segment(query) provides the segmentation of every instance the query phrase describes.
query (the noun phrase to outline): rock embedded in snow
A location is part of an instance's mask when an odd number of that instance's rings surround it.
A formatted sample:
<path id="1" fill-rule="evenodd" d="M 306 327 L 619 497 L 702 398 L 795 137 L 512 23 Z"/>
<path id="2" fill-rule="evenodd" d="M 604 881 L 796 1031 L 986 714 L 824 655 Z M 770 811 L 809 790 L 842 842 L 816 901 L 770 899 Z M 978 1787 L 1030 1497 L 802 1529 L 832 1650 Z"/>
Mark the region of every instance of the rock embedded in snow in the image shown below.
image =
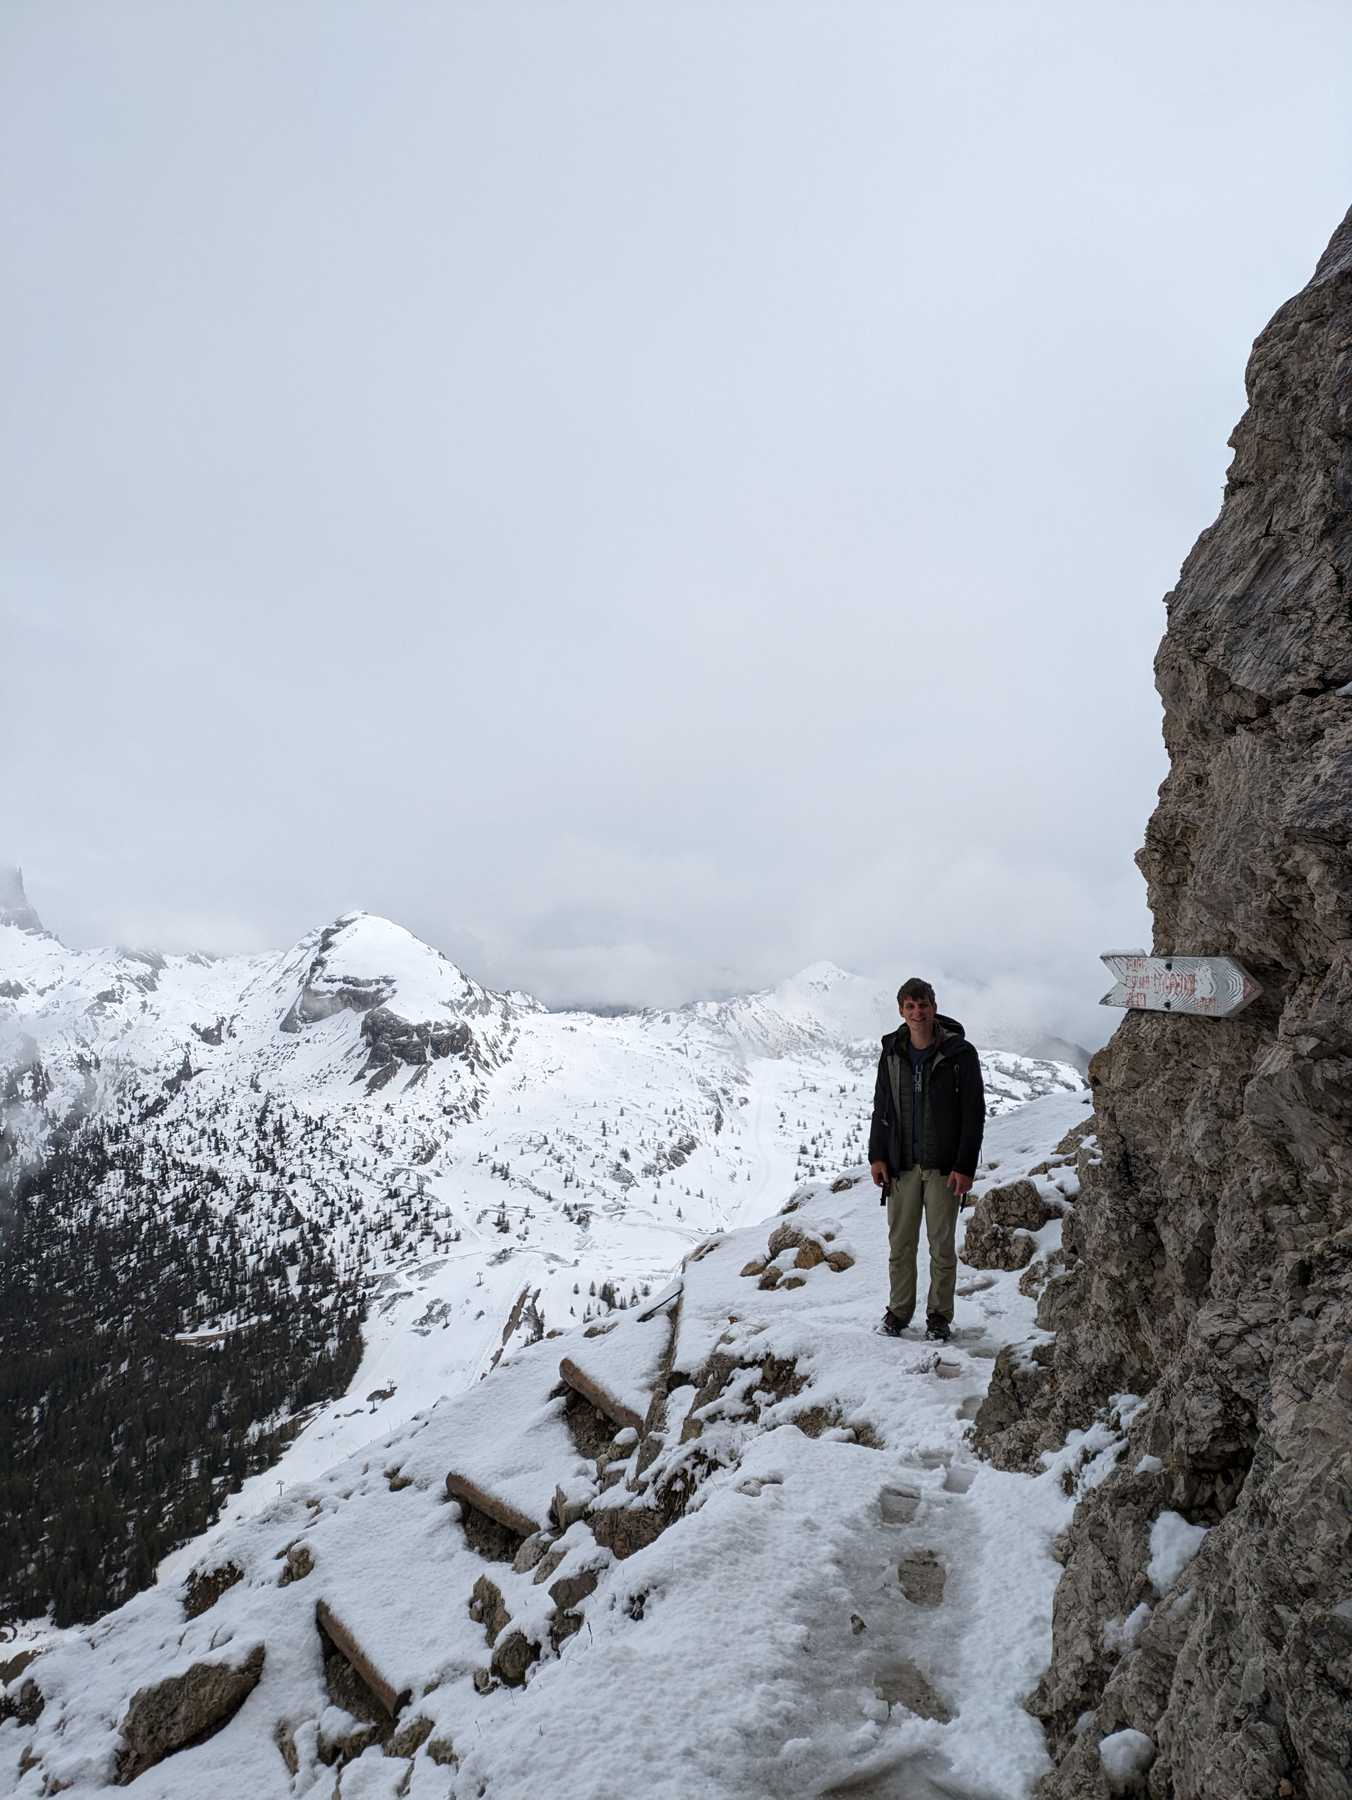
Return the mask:
<path id="1" fill-rule="evenodd" d="M 500 1589 L 486 1576 L 481 1575 L 476 1579 L 471 1595 L 468 1608 L 470 1616 L 475 1622 L 483 1625 L 488 1643 L 490 1647 L 511 1620 Z"/>
<path id="2" fill-rule="evenodd" d="M 206 1661 L 192 1664 L 185 1672 L 136 1691 L 120 1727 L 121 1746 L 117 1754 L 116 1784 L 127 1785 L 168 1756 L 226 1727 L 259 1682 L 265 1662 L 265 1647 L 256 1644 L 241 1660 Z"/>
<path id="3" fill-rule="evenodd" d="M 972 1268 L 1011 1271 L 1025 1268 L 1038 1248 L 1032 1235 L 1058 1214 L 1059 1209 L 1046 1201 L 1033 1181 L 1025 1179 L 986 1190 L 977 1201 L 967 1225 L 959 1255 L 962 1262 Z"/>

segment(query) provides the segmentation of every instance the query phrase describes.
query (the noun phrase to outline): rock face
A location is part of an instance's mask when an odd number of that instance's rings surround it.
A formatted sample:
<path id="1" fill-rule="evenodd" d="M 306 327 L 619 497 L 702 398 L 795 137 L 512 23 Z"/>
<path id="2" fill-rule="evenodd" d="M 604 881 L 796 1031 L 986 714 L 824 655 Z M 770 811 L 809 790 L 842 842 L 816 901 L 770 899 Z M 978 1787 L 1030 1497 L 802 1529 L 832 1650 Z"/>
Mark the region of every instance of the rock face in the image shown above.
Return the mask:
<path id="1" fill-rule="evenodd" d="M 1222 512 L 1185 562 L 1156 666 L 1171 767 L 1138 860 L 1148 882 L 1156 953 L 1233 953 L 1263 983 L 1263 997 L 1233 1022 L 1131 1013 L 1091 1065 L 1101 1160 L 1088 1171 L 1067 1245 L 1068 1268 L 1045 1288 L 1038 1322 L 1058 1333 L 1050 1371 L 1022 1399 L 1004 1390 L 1003 1440 L 1029 1456 L 1097 1417 L 1117 1420 L 1124 1440 L 1114 1471 L 1081 1502 L 1064 1545 L 1051 1665 L 1030 1705 L 1045 1721 L 1056 1766 L 1041 1790 L 1048 1800 L 1132 1791 L 1167 1800 L 1347 1800 L 1352 1791 L 1352 942 L 1352 213 L 1347 216 L 1306 288 L 1278 312 L 1254 346 Z"/>

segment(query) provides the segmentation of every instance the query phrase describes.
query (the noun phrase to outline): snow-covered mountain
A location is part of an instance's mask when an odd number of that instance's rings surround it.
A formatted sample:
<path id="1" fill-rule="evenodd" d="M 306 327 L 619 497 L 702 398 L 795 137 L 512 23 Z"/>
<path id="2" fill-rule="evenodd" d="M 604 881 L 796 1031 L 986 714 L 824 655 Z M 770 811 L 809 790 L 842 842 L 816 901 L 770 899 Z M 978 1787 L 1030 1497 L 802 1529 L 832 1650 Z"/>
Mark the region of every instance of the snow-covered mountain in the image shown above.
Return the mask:
<path id="1" fill-rule="evenodd" d="M 371 1437 L 473 1383 L 514 1346 L 640 1301 L 705 1237 L 761 1216 L 794 1185 L 863 1154 L 879 1032 L 895 1020 L 868 982 L 820 963 L 763 994 L 615 1017 L 549 1012 L 525 993 L 492 993 L 398 925 L 366 913 L 347 914 L 282 954 L 217 959 L 122 950 L 72 951 L 42 929 L 16 882 L 0 927 L 0 1090 L 7 1102 L 0 1160 L 11 1193 L 65 1145 L 103 1135 L 52 1196 L 41 1189 L 26 1202 L 29 1238 L 57 1205 L 73 1208 L 71 1239 L 176 1218 L 179 1243 L 215 1262 L 273 1269 L 266 1293 L 189 1275 L 172 1334 L 179 1343 L 227 1344 L 271 1309 L 314 1298 L 324 1284 L 359 1283 L 367 1299 L 360 1366 L 342 1396 L 278 1411 L 269 1423 L 287 1443 L 278 1466 L 245 1480 L 239 1467 L 218 1477 L 228 1518 L 254 1511 L 279 1482 L 311 1478 Z M 1080 1090 L 1079 1073 L 1065 1065 L 983 1050 L 990 1112 L 998 1117 L 1039 1095 Z"/>

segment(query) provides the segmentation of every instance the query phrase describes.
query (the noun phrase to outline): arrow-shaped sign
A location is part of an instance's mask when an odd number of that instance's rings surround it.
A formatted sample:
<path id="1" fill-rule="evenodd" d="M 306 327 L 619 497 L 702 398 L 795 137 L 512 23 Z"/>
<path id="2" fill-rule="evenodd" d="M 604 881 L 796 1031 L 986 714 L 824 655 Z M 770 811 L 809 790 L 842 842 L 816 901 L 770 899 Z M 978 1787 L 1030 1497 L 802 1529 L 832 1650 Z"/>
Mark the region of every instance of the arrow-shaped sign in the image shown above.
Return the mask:
<path id="1" fill-rule="evenodd" d="M 1134 1009 L 1167 1011 L 1214 1018 L 1235 1017 L 1262 992 L 1261 987 L 1237 961 L 1228 957 L 1158 957 L 1143 951 L 1107 953 L 1101 958 L 1116 979 L 1116 984 L 1100 1003 Z"/>

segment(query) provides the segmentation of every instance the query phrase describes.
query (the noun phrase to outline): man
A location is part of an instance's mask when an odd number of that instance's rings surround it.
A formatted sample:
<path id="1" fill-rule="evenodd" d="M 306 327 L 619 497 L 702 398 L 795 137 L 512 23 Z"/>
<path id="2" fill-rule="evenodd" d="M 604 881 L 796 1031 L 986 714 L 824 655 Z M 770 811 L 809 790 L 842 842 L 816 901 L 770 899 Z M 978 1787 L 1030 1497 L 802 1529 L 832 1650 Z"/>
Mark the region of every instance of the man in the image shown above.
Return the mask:
<path id="1" fill-rule="evenodd" d="M 910 978 L 897 992 L 902 1026 L 882 1039 L 869 1144 L 870 1170 L 888 1208 L 890 1293 L 880 1330 L 895 1337 L 909 1325 L 916 1301 L 916 1260 L 922 1212 L 926 1223 L 930 1261 L 926 1336 L 941 1342 L 949 1339 L 956 1279 L 955 1233 L 958 1214 L 972 1185 L 980 1152 L 986 1111 L 979 1057 L 956 1020 L 937 1013 L 934 987 L 920 978 Z"/>

